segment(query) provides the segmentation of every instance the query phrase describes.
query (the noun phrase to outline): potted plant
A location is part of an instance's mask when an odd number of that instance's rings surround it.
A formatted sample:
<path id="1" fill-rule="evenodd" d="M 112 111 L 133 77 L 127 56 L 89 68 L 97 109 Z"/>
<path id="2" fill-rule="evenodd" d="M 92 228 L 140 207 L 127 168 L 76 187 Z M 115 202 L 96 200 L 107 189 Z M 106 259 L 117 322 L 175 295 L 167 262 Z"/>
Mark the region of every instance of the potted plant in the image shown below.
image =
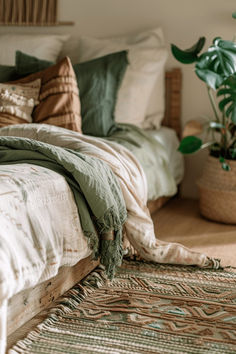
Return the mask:
<path id="1" fill-rule="evenodd" d="M 201 178 L 198 182 L 200 197 L 200 210 L 203 215 L 210 219 L 228 223 L 236 223 L 236 41 L 224 40 L 220 38 L 215 38 L 211 46 L 205 51 L 201 53 L 205 43 L 205 37 L 201 37 L 192 47 L 186 50 L 182 50 L 172 43 L 171 47 L 172 53 L 177 60 L 185 64 L 190 64 L 195 63 L 195 72 L 198 77 L 205 82 L 209 98 L 212 108 L 212 116 L 200 121 L 192 120 L 187 123 L 183 132 L 183 137 L 179 146 L 179 151 L 184 154 L 189 154 L 194 153 L 204 148 L 208 148 L 209 152 L 209 156 Z M 205 134 L 204 140 L 198 136 Z M 232 16 L 236 19 L 236 11 Z"/>

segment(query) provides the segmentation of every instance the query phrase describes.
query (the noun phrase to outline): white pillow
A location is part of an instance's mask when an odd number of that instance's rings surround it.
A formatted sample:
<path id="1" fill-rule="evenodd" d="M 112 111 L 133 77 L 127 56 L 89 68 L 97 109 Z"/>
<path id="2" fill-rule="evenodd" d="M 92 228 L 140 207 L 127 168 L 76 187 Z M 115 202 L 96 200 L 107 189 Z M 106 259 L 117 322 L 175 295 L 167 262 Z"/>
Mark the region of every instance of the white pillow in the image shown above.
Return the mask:
<path id="1" fill-rule="evenodd" d="M 35 56 L 42 59 L 55 62 L 56 61 L 64 43 L 70 36 L 64 35 L 20 35 L 5 34 L 0 36 L 0 49 L 1 47 L 0 56 L 0 65 L 15 65 L 15 51 L 19 50 L 27 54 Z"/>
<path id="2" fill-rule="evenodd" d="M 129 63 L 120 88 L 118 94 L 117 102 L 115 112 L 115 120 L 118 122 L 130 123 L 146 129 L 151 128 L 159 128 L 164 115 L 164 95 L 165 89 L 164 78 L 165 64 L 167 56 L 162 30 L 158 28 L 131 36 L 107 39 L 99 39 L 88 37 L 80 37 L 79 41 L 78 62 L 83 62 L 115 52 L 123 50 L 128 50 L 128 59 Z M 66 54 L 70 56 L 72 55 L 69 50 Z"/>

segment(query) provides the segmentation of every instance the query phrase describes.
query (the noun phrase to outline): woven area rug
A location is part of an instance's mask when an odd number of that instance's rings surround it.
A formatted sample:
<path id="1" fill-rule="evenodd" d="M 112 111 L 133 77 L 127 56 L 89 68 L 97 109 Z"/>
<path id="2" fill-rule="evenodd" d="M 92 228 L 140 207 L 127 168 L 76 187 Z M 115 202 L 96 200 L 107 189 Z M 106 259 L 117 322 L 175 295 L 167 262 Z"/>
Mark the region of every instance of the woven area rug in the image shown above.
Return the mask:
<path id="1" fill-rule="evenodd" d="M 11 353 L 109 353 L 209 353 L 236 353 L 236 273 L 219 270 L 203 270 L 193 267 L 166 266 L 143 262 L 125 261 L 112 282 L 106 282 L 101 268 L 98 268 L 82 282 L 69 291 L 50 313 L 47 319 L 43 322 L 23 340 L 17 343 Z"/>

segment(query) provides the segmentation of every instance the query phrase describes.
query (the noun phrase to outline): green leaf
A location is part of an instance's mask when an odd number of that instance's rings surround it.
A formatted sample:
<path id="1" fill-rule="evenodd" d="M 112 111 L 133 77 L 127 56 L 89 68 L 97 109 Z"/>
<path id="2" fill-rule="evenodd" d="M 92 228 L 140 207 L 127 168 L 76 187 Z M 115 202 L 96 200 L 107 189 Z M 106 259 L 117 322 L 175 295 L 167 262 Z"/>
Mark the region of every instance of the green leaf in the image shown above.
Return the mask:
<path id="1" fill-rule="evenodd" d="M 232 122 L 236 125 L 236 74 L 232 75 L 228 78 L 228 79 L 224 81 L 225 88 L 219 89 L 217 93 L 217 96 L 223 96 L 223 97 L 219 103 L 219 108 L 222 112 L 225 111 L 226 116 L 231 118 Z"/>
<path id="2" fill-rule="evenodd" d="M 198 69 L 197 65 L 196 64 L 195 71 L 198 77 L 206 83 L 207 83 L 207 85 L 214 89 L 220 86 L 221 86 L 222 83 L 224 79 L 223 80 L 222 76 L 210 70 L 206 69 Z"/>
<path id="3" fill-rule="evenodd" d="M 182 63 L 186 64 L 190 64 L 196 62 L 198 58 L 198 54 L 202 49 L 205 43 L 205 37 L 201 37 L 192 47 L 185 50 L 181 50 L 180 48 L 173 44 L 171 44 L 171 50 L 173 55 L 176 59 Z"/>
<path id="4" fill-rule="evenodd" d="M 234 104 L 232 111 L 231 112 L 231 119 L 234 124 L 236 124 L 236 108 Z"/>
<path id="5" fill-rule="evenodd" d="M 220 156 L 219 157 L 219 162 L 221 163 L 222 169 L 226 170 L 224 171 L 229 171 L 231 169 L 229 164 L 226 162 L 224 157 Z"/>
<path id="6" fill-rule="evenodd" d="M 236 11 L 232 13 L 232 17 L 235 19 L 236 19 Z"/>
<path id="7" fill-rule="evenodd" d="M 198 77 L 202 80 L 209 86 L 215 90 L 215 89 L 219 88 L 226 79 L 234 73 L 236 72 L 236 43 L 229 41 L 223 40 L 220 38 L 215 38 L 212 45 L 208 49 L 208 50 L 199 57 L 196 64 L 195 70 Z"/>
<path id="8" fill-rule="evenodd" d="M 236 148 L 230 148 L 229 151 L 233 160 L 234 159 L 236 158 Z"/>
<path id="9" fill-rule="evenodd" d="M 227 97 L 223 99 L 219 102 L 219 108 L 222 112 L 223 111 L 226 105 L 232 101 L 231 97 Z"/>
<path id="10" fill-rule="evenodd" d="M 182 153 L 185 154 L 189 154 L 193 153 L 197 151 L 201 148 L 202 144 L 202 140 L 194 136 L 188 136 L 184 138 L 183 138 L 180 143 L 178 150 Z"/>
<path id="11" fill-rule="evenodd" d="M 225 161 L 224 157 L 220 156 L 219 155 L 219 159 L 220 163 L 224 163 Z"/>
<path id="12" fill-rule="evenodd" d="M 231 169 L 230 165 L 226 162 L 225 162 L 221 164 L 223 170 L 228 171 L 232 170 Z"/>

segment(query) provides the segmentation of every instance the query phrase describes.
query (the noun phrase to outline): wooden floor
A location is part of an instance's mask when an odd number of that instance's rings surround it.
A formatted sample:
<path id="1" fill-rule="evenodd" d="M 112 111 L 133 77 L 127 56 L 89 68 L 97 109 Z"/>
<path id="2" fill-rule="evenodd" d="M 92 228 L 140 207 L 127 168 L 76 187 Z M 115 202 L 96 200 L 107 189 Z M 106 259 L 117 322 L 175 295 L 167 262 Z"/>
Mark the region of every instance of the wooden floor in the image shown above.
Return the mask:
<path id="1" fill-rule="evenodd" d="M 228 225 L 209 221 L 200 215 L 197 201 L 193 200 L 181 199 L 176 198 L 170 201 L 161 209 L 153 215 L 153 219 L 155 227 L 156 235 L 161 240 L 181 243 L 197 251 L 203 252 L 211 257 L 220 258 L 223 266 L 232 266 L 236 267 L 236 225 Z"/>

